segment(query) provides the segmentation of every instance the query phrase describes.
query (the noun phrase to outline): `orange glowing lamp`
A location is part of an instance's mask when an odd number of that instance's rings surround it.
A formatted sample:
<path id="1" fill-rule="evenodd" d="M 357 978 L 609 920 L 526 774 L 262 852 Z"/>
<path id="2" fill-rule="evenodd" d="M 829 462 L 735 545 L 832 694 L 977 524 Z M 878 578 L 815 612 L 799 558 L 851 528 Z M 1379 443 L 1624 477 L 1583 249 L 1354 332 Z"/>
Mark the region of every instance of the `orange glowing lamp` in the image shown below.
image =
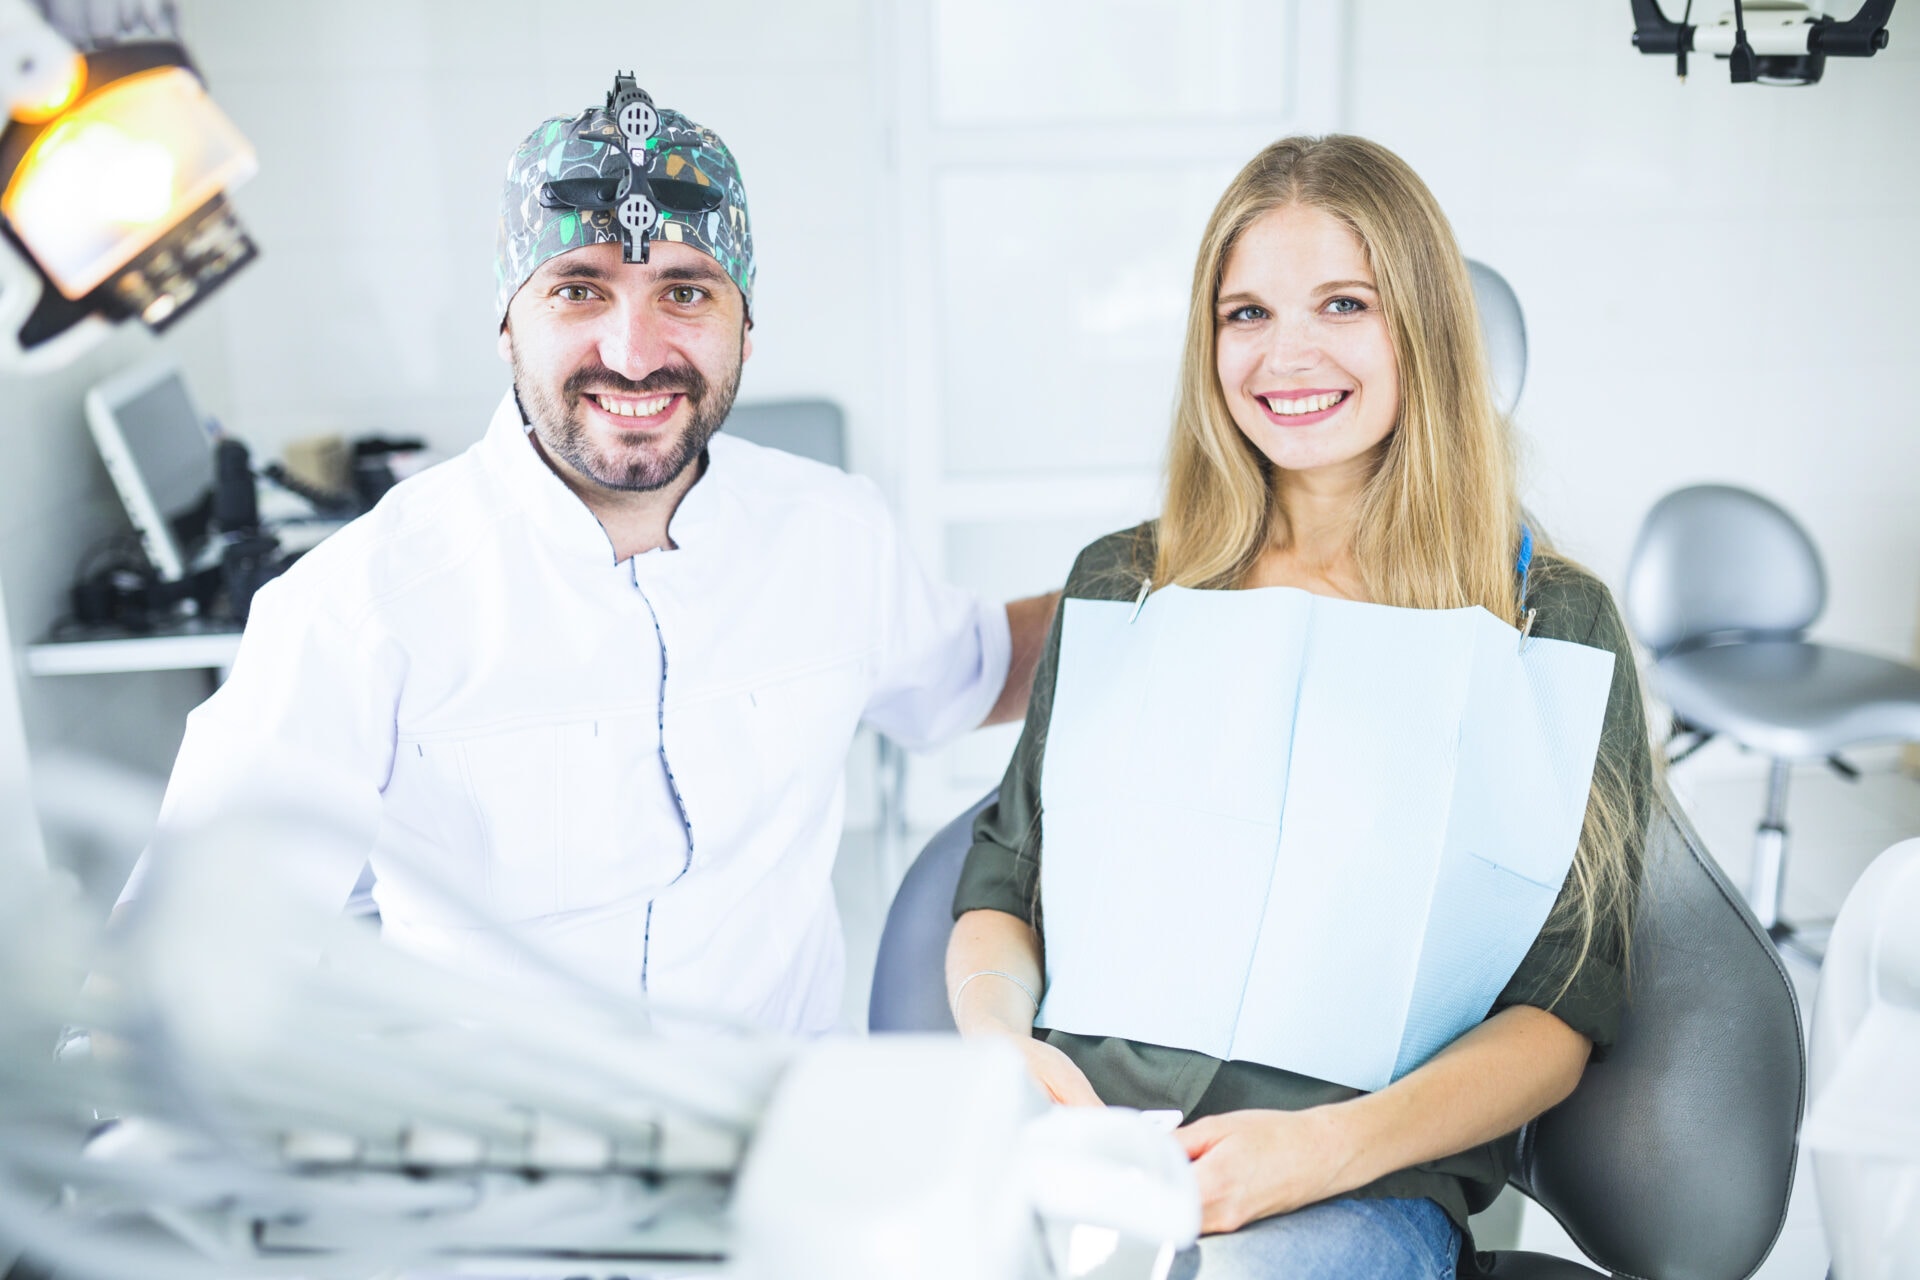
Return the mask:
<path id="1" fill-rule="evenodd" d="M 35 138 L 0 193 L 0 212 L 63 295 L 74 300 L 83 297 L 196 210 L 256 172 L 253 148 L 211 100 L 198 78 L 185 68 L 165 65 L 122 78 L 82 96 Z"/>

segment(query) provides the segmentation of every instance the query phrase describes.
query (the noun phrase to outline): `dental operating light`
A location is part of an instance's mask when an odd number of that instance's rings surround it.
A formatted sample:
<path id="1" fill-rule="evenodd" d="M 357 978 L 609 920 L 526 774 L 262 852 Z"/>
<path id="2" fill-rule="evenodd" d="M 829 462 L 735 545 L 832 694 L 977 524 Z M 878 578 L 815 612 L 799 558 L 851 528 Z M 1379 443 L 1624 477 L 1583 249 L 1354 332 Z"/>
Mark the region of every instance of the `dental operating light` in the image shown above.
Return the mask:
<path id="1" fill-rule="evenodd" d="M 81 52 L 26 0 L 0 0 L 0 237 L 0 368 L 31 370 L 62 365 L 116 323 L 135 318 L 156 332 L 165 329 L 257 255 L 226 199 L 226 193 L 255 174 L 254 150 L 211 99 L 180 43 L 148 34 Z"/>
<path id="2" fill-rule="evenodd" d="M 1843 21 L 1818 11 L 1818 4 L 1800 0 L 1737 0 L 1713 25 L 1691 25 L 1693 0 L 1689 0 L 1678 23 L 1666 17 L 1659 0 L 1631 0 L 1635 24 L 1633 43 L 1643 54 L 1674 55 L 1678 77 L 1686 79 L 1689 53 L 1705 54 L 1728 61 L 1732 84 L 1811 85 L 1822 79 L 1827 57 L 1870 57 L 1889 45 L 1887 25 L 1895 0 L 1864 0 L 1854 16 Z"/>

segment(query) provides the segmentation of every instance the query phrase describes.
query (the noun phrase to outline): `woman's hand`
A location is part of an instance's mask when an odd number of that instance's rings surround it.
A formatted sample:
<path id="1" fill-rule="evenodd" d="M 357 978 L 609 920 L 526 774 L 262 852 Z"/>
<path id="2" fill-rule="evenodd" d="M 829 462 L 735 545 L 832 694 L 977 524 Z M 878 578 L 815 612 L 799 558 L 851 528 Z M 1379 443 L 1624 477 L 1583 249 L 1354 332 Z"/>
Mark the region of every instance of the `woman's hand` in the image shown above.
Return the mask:
<path id="1" fill-rule="evenodd" d="M 1032 1036 L 1037 1003 L 1036 993 L 1043 981 L 1038 935 L 1023 919 L 999 911 L 982 909 L 965 912 L 956 923 L 948 948 L 947 975 L 951 1013 L 962 1036 L 1004 1035 L 1020 1050 L 1033 1077 L 1057 1104 L 1098 1106 L 1103 1104 L 1082 1071 L 1062 1051 Z"/>
<path id="2" fill-rule="evenodd" d="M 1342 1192 L 1340 1173 L 1345 1157 L 1338 1136 L 1322 1108 L 1299 1111 L 1246 1110 L 1201 1118 L 1173 1132 L 1190 1158 L 1202 1198 L 1202 1233 L 1231 1232 L 1255 1220 L 1296 1209 Z"/>
<path id="3" fill-rule="evenodd" d="M 1061 1050 L 1030 1035 L 1016 1040 L 1030 1072 L 1055 1103 L 1074 1106 L 1099 1106 L 1104 1105 L 1081 1069 Z"/>

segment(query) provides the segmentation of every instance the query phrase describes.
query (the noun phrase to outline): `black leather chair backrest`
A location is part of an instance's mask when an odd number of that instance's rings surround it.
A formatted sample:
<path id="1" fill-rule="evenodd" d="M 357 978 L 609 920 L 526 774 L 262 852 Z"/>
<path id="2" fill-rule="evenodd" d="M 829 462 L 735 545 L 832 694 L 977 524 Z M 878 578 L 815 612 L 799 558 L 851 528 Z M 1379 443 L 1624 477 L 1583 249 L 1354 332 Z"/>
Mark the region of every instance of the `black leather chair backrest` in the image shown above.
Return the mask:
<path id="1" fill-rule="evenodd" d="M 1733 1280 L 1755 1272 L 1779 1236 L 1791 1191 L 1805 1090 L 1805 1040 L 1794 990 L 1774 947 L 1668 794 L 1652 829 L 1633 949 L 1631 1000 L 1618 1041 L 1603 1060 L 1590 1064 L 1573 1096 L 1520 1133 L 1512 1180 L 1556 1217 L 1590 1258 L 1619 1275 Z M 1494 1267 L 1500 1277 L 1529 1275 L 1524 1267 Z"/>
<path id="2" fill-rule="evenodd" d="M 1779 1235 L 1791 1189 L 1805 1080 L 1803 1039 L 1795 996 L 1778 954 L 1665 792 L 1650 838 L 1633 951 L 1632 997 L 1618 1041 L 1604 1060 L 1590 1065 L 1573 1096 L 1517 1135 L 1513 1182 L 1554 1214 L 1588 1256 L 1614 1274 L 1658 1280 L 1735 1280 L 1755 1272 Z M 872 1031 L 952 1031 L 942 974 L 952 895 L 968 848 L 973 818 L 991 796 L 936 834 L 910 869 L 894 901 L 882 937 L 869 1007 Z M 1480 1254 L 1480 1273 L 1506 1280 L 1592 1275 L 1583 1267 L 1542 1254 Z"/>

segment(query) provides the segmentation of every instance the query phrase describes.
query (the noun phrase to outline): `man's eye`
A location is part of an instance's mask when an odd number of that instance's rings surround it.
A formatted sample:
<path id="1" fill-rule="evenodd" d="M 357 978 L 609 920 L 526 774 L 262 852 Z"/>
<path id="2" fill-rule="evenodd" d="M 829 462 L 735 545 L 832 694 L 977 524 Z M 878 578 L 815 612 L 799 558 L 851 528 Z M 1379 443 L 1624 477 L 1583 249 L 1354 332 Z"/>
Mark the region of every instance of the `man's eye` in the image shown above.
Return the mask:
<path id="1" fill-rule="evenodd" d="M 699 287 L 690 285 L 681 285 L 671 289 L 668 296 L 676 305 L 689 306 L 694 305 L 708 297 L 707 291 Z"/>
<path id="2" fill-rule="evenodd" d="M 565 301 L 572 302 L 581 302 L 589 300 L 594 296 L 593 291 L 585 285 L 571 284 L 559 286 L 554 292 L 555 296 Z"/>
<path id="3" fill-rule="evenodd" d="M 1366 304 L 1358 299 L 1346 296 L 1331 298 L 1326 305 L 1328 310 L 1339 315 L 1351 315 L 1361 313 L 1368 309 Z"/>

